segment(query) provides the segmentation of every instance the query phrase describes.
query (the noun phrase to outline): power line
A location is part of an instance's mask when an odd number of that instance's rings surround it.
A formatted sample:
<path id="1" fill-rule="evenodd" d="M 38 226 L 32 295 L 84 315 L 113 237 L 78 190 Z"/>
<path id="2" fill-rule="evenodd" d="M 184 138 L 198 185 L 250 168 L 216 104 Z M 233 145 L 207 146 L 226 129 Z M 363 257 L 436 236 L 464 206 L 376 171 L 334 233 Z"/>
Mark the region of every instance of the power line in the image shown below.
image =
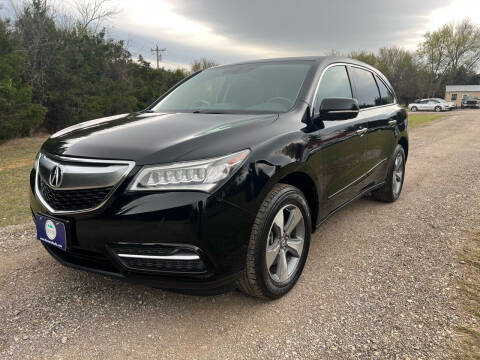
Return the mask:
<path id="1" fill-rule="evenodd" d="M 168 49 L 165 48 L 161 49 L 160 50 L 157 44 L 156 46 L 153 50 L 152 48 L 151 51 L 152 53 L 156 53 L 157 67 L 158 70 L 159 68 L 159 63 L 162 59 L 162 52 L 164 52 Z"/>

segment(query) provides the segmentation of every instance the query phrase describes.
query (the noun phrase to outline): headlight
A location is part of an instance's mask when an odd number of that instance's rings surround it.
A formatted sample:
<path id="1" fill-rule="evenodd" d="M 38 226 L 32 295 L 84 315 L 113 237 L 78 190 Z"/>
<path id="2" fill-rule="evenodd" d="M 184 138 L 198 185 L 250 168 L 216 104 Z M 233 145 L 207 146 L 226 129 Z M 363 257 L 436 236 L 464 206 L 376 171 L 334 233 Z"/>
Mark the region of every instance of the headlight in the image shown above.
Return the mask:
<path id="1" fill-rule="evenodd" d="M 136 176 L 128 190 L 135 191 L 170 190 L 196 190 L 208 192 L 212 190 L 223 180 L 230 177 L 238 170 L 245 160 L 250 152 L 250 150 L 244 150 L 233 154 L 221 157 L 196 161 L 175 163 L 166 165 L 153 165 L 145 166 Z"/>

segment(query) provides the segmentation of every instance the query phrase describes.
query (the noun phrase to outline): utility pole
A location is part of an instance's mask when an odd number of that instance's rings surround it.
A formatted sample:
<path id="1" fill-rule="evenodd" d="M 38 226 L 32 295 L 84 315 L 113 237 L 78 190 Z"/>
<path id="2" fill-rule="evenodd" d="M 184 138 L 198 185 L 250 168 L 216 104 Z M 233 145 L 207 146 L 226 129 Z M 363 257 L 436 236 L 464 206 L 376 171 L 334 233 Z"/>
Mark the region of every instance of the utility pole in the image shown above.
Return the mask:
<path id="1" fill-rule="evenodd" d="M 150 50 L 152 53 L 156 53 L 157 69 L 159 69 L 159 63 L 162 59 L 162 52 L 165 52 L 167 50 L 166 48 L 160 49 L 159 50 L 158 43 L 155 48 Z"/>

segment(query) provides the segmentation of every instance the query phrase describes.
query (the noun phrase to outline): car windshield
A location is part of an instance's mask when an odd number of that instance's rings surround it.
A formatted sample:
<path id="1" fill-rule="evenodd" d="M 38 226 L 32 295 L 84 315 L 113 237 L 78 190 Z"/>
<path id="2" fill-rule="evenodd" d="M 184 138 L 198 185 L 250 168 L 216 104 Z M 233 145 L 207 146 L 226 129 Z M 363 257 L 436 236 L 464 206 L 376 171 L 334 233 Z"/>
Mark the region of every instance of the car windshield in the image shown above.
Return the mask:
<path id="1" fill-rule="evenodd" d="M 263 62 L 223 66 L 205 70 L 179 86 L 153 107 L 150 111 L 161 112 L 226 113 L 279 113 L 288 111 L 294 106 L 300 90 L 309 70 L 313 66 L 313 61 L 295 61 L 277 62 Z"/>

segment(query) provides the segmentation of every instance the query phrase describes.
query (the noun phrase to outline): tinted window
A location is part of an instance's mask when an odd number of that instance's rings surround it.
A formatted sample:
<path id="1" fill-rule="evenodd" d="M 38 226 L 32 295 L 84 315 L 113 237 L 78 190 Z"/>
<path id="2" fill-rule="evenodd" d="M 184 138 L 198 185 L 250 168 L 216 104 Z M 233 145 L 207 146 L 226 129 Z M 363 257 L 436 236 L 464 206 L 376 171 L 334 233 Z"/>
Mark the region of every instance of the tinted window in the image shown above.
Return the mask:
<path id="1" fill-rule="evenodd" d="M 303 61 L 277 62 L 262 62 L 216 67 L 203 71 L 179 86 L 158 103 L 152 110 L 160 112 L 211 112 L 274 113 L 285 112 L 294 106 L 302 85 L 313 62 Z"/>
<path id="2" fill-rule="evenodd" d="M 322 77 L 318 90 L 315 104 L 316 110 L 318 110 L 323 99 L 328 98 L 337 98 L 341 97 L 346 98 L 352 98 L 352 93 L 349 78 L 345 66 L 335 66 L 326 70 Z"/>
<path id="3" fill-rule="evenodd" d="M 360 108 L 366 108 L 381 105 L 380 95 L 373 74 L 370 72 L 359 68 L 351 67 L 353 77 L 357 94 L 357 98 Z"/>
<path id="4" fill-rule="evenodd" d="M 381 80 L 377 77 L 377 83 L 380 91 L 381 99 L 381 104 L 385 105 L 386 104 L 390 104 L 394 103 L 394 98 L 392 93 L 391 92 Z"/>

